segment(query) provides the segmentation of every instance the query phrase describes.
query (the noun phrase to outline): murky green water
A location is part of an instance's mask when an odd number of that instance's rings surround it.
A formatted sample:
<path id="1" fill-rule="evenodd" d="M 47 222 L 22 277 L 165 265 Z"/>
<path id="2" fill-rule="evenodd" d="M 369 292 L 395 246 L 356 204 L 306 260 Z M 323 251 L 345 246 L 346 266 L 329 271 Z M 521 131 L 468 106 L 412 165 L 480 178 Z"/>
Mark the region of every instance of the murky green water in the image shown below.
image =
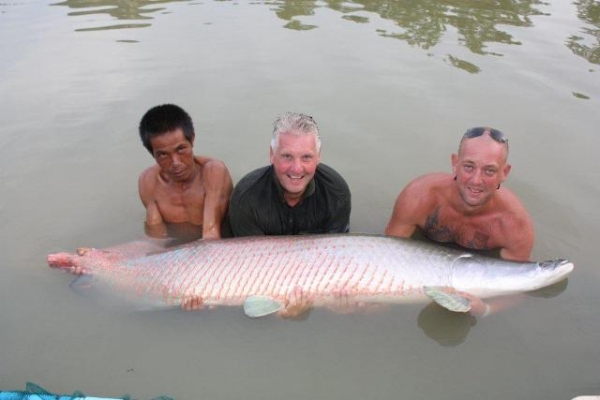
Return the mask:
<path id="1" fill-rule="evenodd" d="M 0 269 L 0 389 L 21 389 L 29 379 L 54 392 L 82 392 L 104 396 L 130 395 L 142 399 L 164 394 L 179 399 L 366 399 L 569 399 L 582 394 L 600 394 L 600 336 L 598 238 L 600 234 L 598 159 L 600 111 L 600 3 L 596 1 L 437 0 L 425 1 L 74 1 L 0 1 Z M 344 315 L 314 310 L 305 321 L 249 320 L 238 309 L 191 313 L 178 311 L 124 314 L 105 309 L 69 289 L 70 278 L 46 267 L 45 254 L 84 245 L 102 247 L 142 237 L 144 212 L 137 196 L 137 175 L 153 162 L 137 138 L 138 119 L 152 105 L 174 101 L 191 113 L 197 129 L 196 152 L 224 159 L 236 181 L 248 171 L 267 163 L 271 124 L 276 115 L 289 110 L 309 113 L 319 122 L 323 137 L 323 160 L 345 176 L 353 192 L 352 231 L 382 233 L 397 194 L 410 179 L 427 171 L 450 171 L 450 156 L 467 127 L 490 124 L 510 136 L 512 172 L 506 184 L 521 197 L 534 218 L 537 237 L 533 258 L 569 257 L 577 266 L 567 283 L 526 298 L 511 310 L 479 320 L 442 313 L 435 307 L 403 306 L 375 313 Z"/>

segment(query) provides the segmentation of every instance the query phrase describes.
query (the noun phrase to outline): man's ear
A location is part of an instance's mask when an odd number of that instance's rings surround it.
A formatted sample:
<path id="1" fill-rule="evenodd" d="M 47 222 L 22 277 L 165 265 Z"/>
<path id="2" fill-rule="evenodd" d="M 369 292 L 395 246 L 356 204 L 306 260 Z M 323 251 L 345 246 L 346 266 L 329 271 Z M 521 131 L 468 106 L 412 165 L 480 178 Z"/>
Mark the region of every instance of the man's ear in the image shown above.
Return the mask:
<path id="1" fill-rule="evenodd" d="M 504 181 L 507 177 L 511 169 L 511 165 L 510 164 L 506 164 L 503 168 L 503 174 L 502 181 Z"/>
<path id="2" fill-rule="evenodd" d="M 452 171 L 455 176 L 457 175 L 457 168 L 459 159 L 457 154 L 455 153 L 454 152 L 451 156 L 451 161 Z"/>

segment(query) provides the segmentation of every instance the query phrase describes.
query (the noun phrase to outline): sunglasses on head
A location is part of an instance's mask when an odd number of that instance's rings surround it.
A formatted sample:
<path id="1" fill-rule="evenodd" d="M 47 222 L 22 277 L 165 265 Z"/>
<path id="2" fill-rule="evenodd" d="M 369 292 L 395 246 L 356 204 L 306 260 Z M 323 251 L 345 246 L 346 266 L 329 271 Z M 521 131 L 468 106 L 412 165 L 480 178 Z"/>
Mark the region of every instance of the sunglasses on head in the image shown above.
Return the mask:
<path id="1" fill-rule="evenodd" d="M 467 139 L 474 138 L 482 136 L 486 132 L 488 132 L 492 139 L 500 143 L 508 143 L 508 138 L 504 134 L 504 133 L 498 130 L 490 128 L 482 127 L 475 127 L 467 130 L 462 138 Z"/>

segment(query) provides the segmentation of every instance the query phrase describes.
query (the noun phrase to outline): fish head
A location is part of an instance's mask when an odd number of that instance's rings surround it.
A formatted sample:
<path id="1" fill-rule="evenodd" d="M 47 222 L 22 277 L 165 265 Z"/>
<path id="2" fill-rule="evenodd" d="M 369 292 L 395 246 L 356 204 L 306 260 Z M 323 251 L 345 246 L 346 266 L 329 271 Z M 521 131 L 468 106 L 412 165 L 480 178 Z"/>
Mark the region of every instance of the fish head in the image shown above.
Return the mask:
<path id="1" fill-rule="evenodd" d="M 62 252 L 60 253 L 55 253 L 47 255 L 47 262 L 50 267 L 62 270 L 66 272 L 72 273 L 76 275 L 79 275 L 83 273 L 83 268 L 82 263 L 83 259 L 83 255 L 75 253 L 70 253 Z"/>
<path id="2" fill-rule="evenodd" d="M 452 284 L 455 289 L 482 297 L 490 297 L 498 295 L 531 291 L 551 285 L 562 280 L 574 269 L 574 265 L 566 259 L 560 259 L 538 262 L 517 262 L 477 256 L 467 255 L 457 259 L 454 263 L 452 277 Z"/>
<path id="3" fill-rule="evenodd" d="M 52 268 L 56 268 L 76 275 L 89 274 L 96 270 L 107 270 L 124 258 L 120 254 L 92 248 L 78 248 L 76 253 L 65 253 L 67 252 L 48 254 L 47 259 L 48 265 Z"/>
<path id="4" fill-rule="evenodd" d="M 537 262 L 537 272 L 541 285 L 537 289 L 551 285 L 560 281 L 567 277 L 574 269 L 574 264 L 565 259 L 556 259 L 547 261 Z"/>

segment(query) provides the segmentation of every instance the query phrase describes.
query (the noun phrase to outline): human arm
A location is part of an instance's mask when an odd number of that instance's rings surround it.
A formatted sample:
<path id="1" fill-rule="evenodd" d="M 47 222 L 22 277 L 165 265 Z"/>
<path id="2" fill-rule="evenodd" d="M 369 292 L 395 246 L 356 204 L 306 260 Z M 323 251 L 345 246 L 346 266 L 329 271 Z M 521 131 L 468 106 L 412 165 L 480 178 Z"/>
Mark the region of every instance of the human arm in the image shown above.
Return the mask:
<path id="1" fill-rule="evenodd" d="M 519 202 L 512 210 L 516 213 L 509 218 L 503 218 L 502 235 L 506 241 L 500 250 L 500 257 L 503 259 L 517 261 L 528 261 L 530 260 L 535 238 L 534 232 L 533 223 L 531 218 L 523 206 Z"/>
<path id="2" fill-rule="evenodd" d="M 242 190 L 240 184 L 244 181 L 240 181 L 233 190 L 229 206 L 229 220 L 232 232 L 234 237 L 249 236 L 260 236 L 265 234 L 265 232 L 261 226 L 258 217 L 258 212 L 254 209 L 255 201 L 251 199 L 248 199 L 246 193 Z"/>
<path id="3" fill-rule="evenodd" d="M 163 238 L 167 236 L 167 228 L 154 197 L 156 189 L 156 174 L 155 167 L 150 167 L 141 173 L 138 180 L 138 189 L 140 198 L 146 210 L 146 215 L 144 227 L 146 235 L 155 238 Z"/>
<path id="4" fill-rule="evenodd" d="M 232 180 L 228 170 L 224 163 L 218 160 L 211 160 L 204 165 L 203 170 L 203 178 L 205 194 L 203 215 L 202 234 L 203 239 L 219 239 L 221 236 L 221 227 L 228 209 L 229 199 L 231 195 L 233 188 Z"/>
<path id="5" fill-rule="evenodd" d="M 531 252 L 533 247 L 533 242 L 530 243 L 526 241 L 520 243 L 515 243 L 512 245 L 505 247 L 500 250 L 500 256 L 502 259 L 516 261 L 529 261 L 531 256 Z"/>
<path id="6" fill-rule="evenodd" d="M 349 197 L 343 201 L 341 205 L 332 216 L 332 218 L 326 229 L 324 233 L 349 233 L 350 218 L 351 206 Z"/>
<path id="7" fill-rule="evenodd" d="M 351 208 L 351 194 L 349 186 L 342 176 L 332 168 L 324 164 L 319 164 L 314 177 L 315 194 L 320 208 L 327 209 L 327 214 L 326 219 L 321 223 L 316 226 L 312 227 L 314 233 L 348 233 L 349 231 Z"/>
<path id="8" fill-rule="evenodd" d="M 349 231 L 351 208 L 351 195 L 347 185 L 340 196 L 335 199 L 335 207 L 333 208 L 329 223 L 325 229 L 324 233 L 348 233 Z"/>
<path id="9" fill-rule="evenodd" d="M 408 184 L 401 192 L 396 199 L 390 219 L 385 229 L 385 235 L 407 238 L 412 236 L 426 212 L 426 208 L 430 202 L 427 195 L 428 191 L 423 182 L 422 178 L 417 178 Z"/>

